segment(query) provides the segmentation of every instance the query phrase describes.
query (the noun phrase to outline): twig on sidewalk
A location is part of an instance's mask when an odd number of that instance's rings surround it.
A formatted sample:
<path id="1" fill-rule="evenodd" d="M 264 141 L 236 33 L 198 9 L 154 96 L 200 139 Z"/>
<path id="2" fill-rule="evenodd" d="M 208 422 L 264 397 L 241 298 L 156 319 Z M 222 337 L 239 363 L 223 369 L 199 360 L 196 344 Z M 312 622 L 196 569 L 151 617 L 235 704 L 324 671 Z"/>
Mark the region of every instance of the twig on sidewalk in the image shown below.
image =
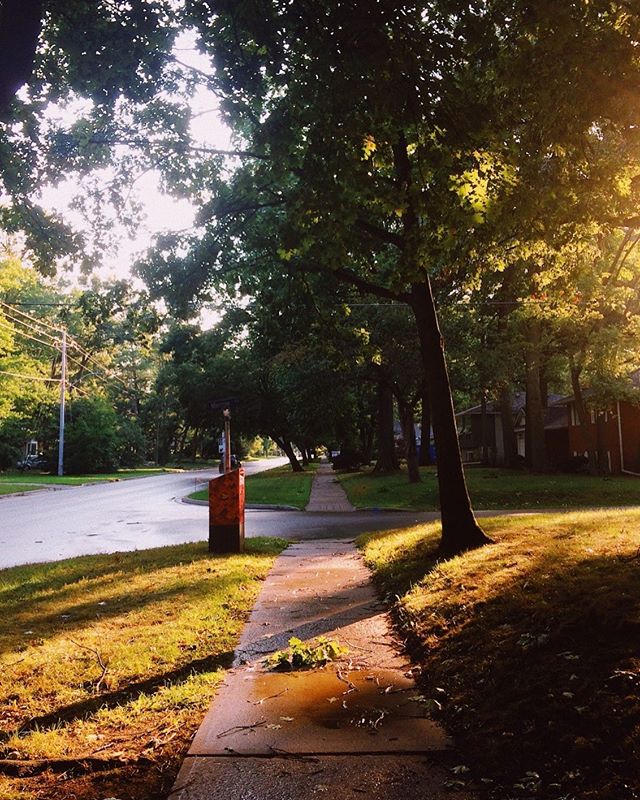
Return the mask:
<path id="1" fill-rule="evenodd" d="M 230 728 L 219 733 L 216 738 L 222 738 L 228 735 L 244 730 L 253 730 L 257 728 L 262 727 L 267 724 L 265 719 L 261 721 L 247 725 L 237 725 Z"/>
<path id="2" fill-rule="evenodd" d="M 259 705 L 263 704 L 266 700 L 274 699 L 279 697 L 286 693 L 289 690 L 288 687 L 277 693 L 263 698 L 259 700 L 252 703 L 254 705 Z M 251 702 L 250 700 L 246 702 Z"/>
<path id="3" fill-rule="evenodd" d="M 305 761 L 313 763 L 319 763 L 320 759 L 316 757 L 312 756 L 308 756 L 302 755 L 295 753 L 270 745 L 269 748 L 276 755 L 297 760 Z"/>

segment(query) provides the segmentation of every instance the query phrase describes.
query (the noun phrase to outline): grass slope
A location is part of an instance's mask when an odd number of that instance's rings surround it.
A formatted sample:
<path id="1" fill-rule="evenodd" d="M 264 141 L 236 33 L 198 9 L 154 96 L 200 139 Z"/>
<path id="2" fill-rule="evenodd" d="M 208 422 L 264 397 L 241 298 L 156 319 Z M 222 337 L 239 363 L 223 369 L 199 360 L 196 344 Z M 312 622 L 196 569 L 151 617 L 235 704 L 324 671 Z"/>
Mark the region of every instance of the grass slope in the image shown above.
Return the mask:
<path id="1" fill-rule="evenodd" d="M 291 466 L 287 465 L 248 476 L 245 483 L 246 504 L 255 504 L 291 506 L 300 509 L 304 509 L 309 500 L 313 475 L 317 466 L 312 464 L 301 473 L 292 471 Z M 208 490 L 204 489 L 188 496 L 192 499 L 208 500 Z"/>
<path id="2" fill-rule="evenodd" d="M 112 759 L 111 768 L 92 772 L 75 764 L 27 777 L 12 777 L 0 765 L 0 798 L 59 800 L 125 797 L 129 800 L 156 800 L 168 790 L 192 737 L 230 660 L 241 628 L 274 557 L 287 543 L 274 539 L 250 539 L 244 556 L 210 557 L 204 544 L 175 546 L 131 553 L 79 558 L 50 564 L 0 570 L 0 758 L 9 760 L 68 759 L 75 763 L 83 758 Z"/>
<path id="3" fill-rule="evenodd" d="M 376 535 L 361 541 L 366 559 L 386 595 L 395 602 L 396 621 L 422 667 L 421 690 L 429 710 L 440 716 L 457 741 L 462 765 L 471 771 L 458 770 L 457 780 L 495 799 L 532 797 L 554 800 L 621 800 L 640 796 L 640 591 L 640 511 L 585 512 L 483 520 L 483 526 L 497 543 L 437 565 L 433 557 L 439 534 L 436 524 Z"/>
<path id="4" fill-rule="evenodd" d="M 554 508 L 640 505 L 640 479 L 628 476 L 602 477 L 555 474 L 546 475 L 529 473 L 525 471 L 471 467 L 466 470 L 467 482 L 473 505 L 477 509 Z M 414 510 L 437 510 L 437 479 L 434 467 L 421 468 L 422 483 L 409 484 L 405 473 L 379 476 L 364 472 L 339 474 L 338 477 L 350 500 L 357 507 L 404 508 Z"/>

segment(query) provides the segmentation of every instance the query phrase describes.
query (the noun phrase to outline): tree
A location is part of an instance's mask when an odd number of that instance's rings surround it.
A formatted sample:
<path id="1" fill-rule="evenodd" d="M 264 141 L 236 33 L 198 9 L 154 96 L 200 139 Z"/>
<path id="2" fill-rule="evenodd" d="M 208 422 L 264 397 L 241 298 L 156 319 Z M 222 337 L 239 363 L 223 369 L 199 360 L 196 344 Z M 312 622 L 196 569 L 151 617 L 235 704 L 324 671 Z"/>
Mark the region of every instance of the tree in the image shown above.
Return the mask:
<path id="1" fill-rule="evenodd" d="M 270 273 L 287 269 L 328 273 L 367 293 L 409 304 L 415 317 L 423 365 L 429 380 L 443 522 L 442 553 L 449 555 L 487 541 L 471 511 L 460 460 L 448 375 L 434 296 L 441 276 L 455 280 L 482 266 L 486 254 L 508 238 L 548 237 L 554 227 L 563 234 L 583 218 L 622 218 L 630 212 L 630 193 L 615 188 L 622 169 L 637 158 L 638 129 L 632 96 L 637 78 L 638 17 L 617 4 L 571 0 L 560 8 L 545 2 L 491 0 L 480 8 L 442 0 L 427 5 L 381 1 L 373 11 L 368 3 L 235 3 L 224 0 L 214 3 L 190 2 L 182 18 L 199 31 L 202 49 L 216 59 L 217 73 L 206 81 L 221 94 L 224 114 L 236 129 L 240 166 L 231 178 L 214 153 L 194 154 L 180 107 L 157 103 L 131 123 L 94 113 L 58 138 L 66 155 L 78 164 L 104 163 L 109 146 L 124 134 L 158 163 L 169 149 L 176 156 L 163 162 L 168 180 L 200 204 L 199 230 L 192 240 L 175 236 L 161 241 L 147 272 L 156 289 L 182 291 L 185 301 L 224 279 L 242 289 L 268 280 Z M 161 114 L 169 130 L 161 141 L 154 127 Z M 141 144 L 140 131 L 149 132 L 150 147 Z"/>

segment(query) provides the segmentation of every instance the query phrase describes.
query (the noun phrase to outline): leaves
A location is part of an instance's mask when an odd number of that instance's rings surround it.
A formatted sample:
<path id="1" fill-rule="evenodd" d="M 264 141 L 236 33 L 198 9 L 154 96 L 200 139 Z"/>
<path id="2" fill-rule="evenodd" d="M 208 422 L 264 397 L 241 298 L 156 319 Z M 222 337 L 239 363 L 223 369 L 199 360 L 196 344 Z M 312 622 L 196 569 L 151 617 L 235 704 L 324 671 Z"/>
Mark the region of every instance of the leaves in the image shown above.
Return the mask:
<path id="1" fill-rule="evenodd" d="M 320 637 L 310 642 L 305 642 L 293 636 L 289 641 L 289 648 L 275 653 L 266 658 L 264 664 L 271 669 L 311 669 L 319 667 L 329 662 L 337 660 L 348 654 L 348 648 L 342 646 L 335 640 L 329 640 L 325 637 Z"/>

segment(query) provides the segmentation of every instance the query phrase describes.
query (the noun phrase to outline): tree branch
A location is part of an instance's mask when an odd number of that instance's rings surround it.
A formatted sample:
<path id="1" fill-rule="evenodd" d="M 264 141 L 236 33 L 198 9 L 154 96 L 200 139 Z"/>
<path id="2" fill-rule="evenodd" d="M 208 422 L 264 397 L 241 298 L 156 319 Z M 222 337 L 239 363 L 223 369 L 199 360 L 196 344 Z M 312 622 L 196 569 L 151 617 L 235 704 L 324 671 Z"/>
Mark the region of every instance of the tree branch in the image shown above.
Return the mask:
<path id="1" fill-rule="evenodd" d="M 333 274 L 341 280 L 354 286 L 360 291 L 365 294 L 371 294 L 404 303 L 408 303 L 410 298 L 409 293 L 397 292 L 372 282 L 357 275 L 347 268 L 342 267 L 331 271 Z"/>
<path id="2" fill-rule="evenodd" d="M 361 230 L 371 235 L 376 238 L 394 246 L 402 250 L 404 246 L 404 241 L 401 235 L 386 230 L 370 223 L 363 219 L 358 219 L 356 222 L 356 226 Z"/>

